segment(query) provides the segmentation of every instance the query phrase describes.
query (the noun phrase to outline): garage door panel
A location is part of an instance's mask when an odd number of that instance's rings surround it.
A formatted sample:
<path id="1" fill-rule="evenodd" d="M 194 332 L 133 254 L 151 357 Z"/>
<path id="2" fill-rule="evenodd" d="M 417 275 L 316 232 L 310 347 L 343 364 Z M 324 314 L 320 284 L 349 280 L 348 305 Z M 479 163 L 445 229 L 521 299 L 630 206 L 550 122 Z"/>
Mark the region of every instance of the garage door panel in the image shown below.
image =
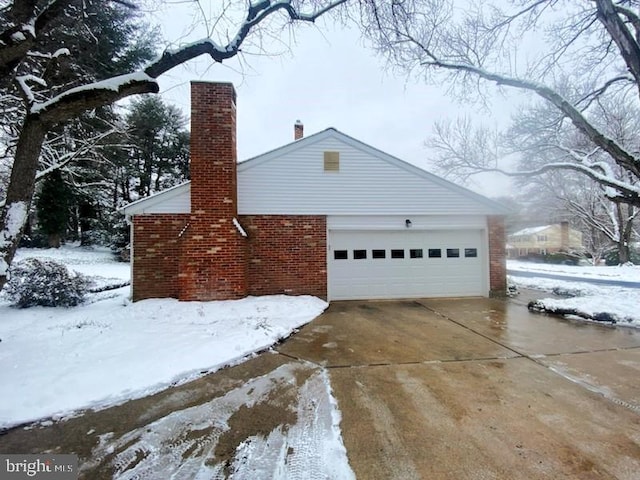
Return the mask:
<path id="1" fill-rule="evenodd" d="M 329 231 L 329 293 L 331 299 L 395 298 L 441 296 L 468 296 L 485 294 L 484 263 L 486 256 L 483 247 L 483 230 L 466 230 L 462 231 L 415 231 L 381 232 Z M 405 258 L 391 258 L 400 254 Z"/>

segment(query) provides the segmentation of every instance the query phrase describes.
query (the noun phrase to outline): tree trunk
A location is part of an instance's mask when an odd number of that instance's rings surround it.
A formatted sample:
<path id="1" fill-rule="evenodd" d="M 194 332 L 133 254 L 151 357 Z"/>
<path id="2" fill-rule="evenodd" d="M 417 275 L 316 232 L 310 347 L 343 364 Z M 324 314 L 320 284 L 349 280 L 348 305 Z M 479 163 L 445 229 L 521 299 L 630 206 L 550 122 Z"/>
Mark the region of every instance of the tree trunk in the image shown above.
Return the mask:
<path id="1" fill-rule="evenodd" d="M 80 242 L 82 246 L 88 246 L 93 244 L 93 233 L 96 216 L 96 212 L 92 205 L 86 202 L 84 202 L 79 205 L 79 215 L 80 237 Z"/>
<path id="2" fill-rule="evenodd" d="M 618 242 L 617 247 L 619 260 L 619 264 L 622 265 L 630 261 L 630 252 L 629 245 L 623 240 L 625 239 L 622 239 Z"/>
<path id="3" fill-rule="evenodd" d="M 630 205 L 618 203 L 616 206 L 616 212 L 619 226 L 619 237 L 617 245 L 618 248 L 619 264 L 623 265 L 631 260 L 630 252 L 630 248 L 633 231 L 633 227 L 634 207 Z"/>
<path id="4" fill-rule="evenodd" d="M 22 234 L 33 196 L 38 163 L 45 134 L 45 128 L 37 117 L 27 116 L 20 134 L 17 146 L 9 184 L 7 192 L 5 205 L 0 216 L 0 223 L 3 229 L 0 233 L 0 289 L 7 282 L 7 270 L 12 261 Z"/>
<path id="5" fill-rule="evenodd" d="M 48 244 L 49 248 L 59 248 L 61 245 L 61 234 L 59 233 L 53 233 L 48 235 Z"/>

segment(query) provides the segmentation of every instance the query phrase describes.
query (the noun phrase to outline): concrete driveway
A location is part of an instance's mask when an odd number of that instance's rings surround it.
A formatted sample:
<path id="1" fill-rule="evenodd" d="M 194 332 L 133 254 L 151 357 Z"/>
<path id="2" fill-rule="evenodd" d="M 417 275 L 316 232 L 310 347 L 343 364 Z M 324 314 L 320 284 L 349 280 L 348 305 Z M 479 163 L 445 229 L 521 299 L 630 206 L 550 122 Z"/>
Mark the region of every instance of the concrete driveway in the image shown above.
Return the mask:
<path id="1" fill-rule="evenodd" d="M 198 456 L 210 463 L 226 461 L 225 472 L 245 439 L 261 436 L 296 423 L 294 404 L 304 383 L 327 371 L 342 415 L 342 434 L 350 465 L 359 479 L 640 479 L 640 331 L 584 323 L 529 313 L 522 301 L 485 299 L 451 299 L 383 302 L 336 302 L 321 316 L 276 348 L 243 364 L 143 399 L 48 426 L 14 430 L 0 437 L 0 453 L 33 453 L 47 451 L 79 454 L 85 467 L 80 478 L 110 478 L 119 467 L 132 478 L 143 465 L 147 475 L 178 448 L 177 462 L 189 462 Z M 230 409 L 228 400 L 234 396 L 246 398 L 268 378 L 269 390 L 260 401 Z M 170 424 L 172 438 L 154 452 L 148 443 L 153 440 L 146 432 L 165 430 Z M 197 429 L 187 421 L 174 421 L 179 412 L 197 412 Z M 149 478 L 170 478 L 165 468 Z M 131 467 L 120 465 L 129 454 Z M 230 430 L 219 427 L 227 421 Z"/>
<path id="2" fill-rule="evenodd" d="M 342 433 L 351 466 L 360 479 L 561 479 L 639 479 L 640 471 L 640 332 L 531 314 L 522 303 L 485 299 L 457 299 L 367 303 L 334 303 L 326 313 L 278 349 L 282 353 L 324 365 L 329 369 L 332 386 L 343 416 Z"/>

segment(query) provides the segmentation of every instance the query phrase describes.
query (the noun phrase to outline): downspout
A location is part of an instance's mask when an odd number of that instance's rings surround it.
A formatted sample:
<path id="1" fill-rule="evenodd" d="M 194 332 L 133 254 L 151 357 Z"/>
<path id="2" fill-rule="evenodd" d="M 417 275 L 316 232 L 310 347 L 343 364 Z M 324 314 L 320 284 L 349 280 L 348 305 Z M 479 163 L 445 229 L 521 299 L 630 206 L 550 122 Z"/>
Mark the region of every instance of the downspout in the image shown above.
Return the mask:
<path id="1" fill-rule="evenodd" d="M 130 251 L 129 255 L 130 271 L 130 288 L 129 299 L 133 301 L 133 290 L 134 286 L 133 277 L 134 250 L 134 226 L 133 219 L 126 215 L 126 220 L 129 225 L 130 231 L 130 240 L 129 249 Z"/>

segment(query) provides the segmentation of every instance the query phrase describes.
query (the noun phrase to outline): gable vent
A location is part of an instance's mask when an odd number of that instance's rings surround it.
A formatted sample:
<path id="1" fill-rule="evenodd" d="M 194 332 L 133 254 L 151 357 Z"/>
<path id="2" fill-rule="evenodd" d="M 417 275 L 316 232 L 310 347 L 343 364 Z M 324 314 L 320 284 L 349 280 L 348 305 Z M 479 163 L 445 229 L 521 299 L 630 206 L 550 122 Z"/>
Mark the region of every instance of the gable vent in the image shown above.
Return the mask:
<path id="1" fill-rule="evenodd" d="M 340 159 L 339 152 L 325 151 L 324 154 L 324 171 L 339 171 L 339 167 Z"/>

